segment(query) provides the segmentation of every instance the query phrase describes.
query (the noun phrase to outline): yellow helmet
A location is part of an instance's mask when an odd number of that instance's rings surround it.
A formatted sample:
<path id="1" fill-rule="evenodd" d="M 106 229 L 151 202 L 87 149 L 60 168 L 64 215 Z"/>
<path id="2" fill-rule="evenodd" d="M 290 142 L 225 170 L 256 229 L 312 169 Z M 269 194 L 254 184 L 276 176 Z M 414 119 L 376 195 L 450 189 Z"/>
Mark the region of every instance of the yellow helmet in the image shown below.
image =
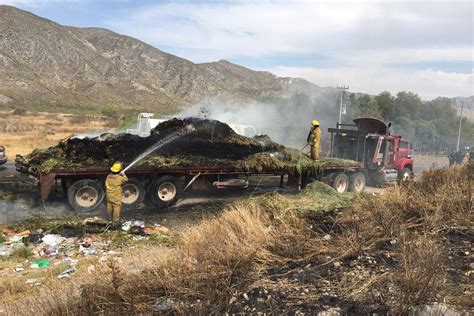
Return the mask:
<path id="1" fill-rule="evenodd" d="M 320 125 L 319 121 L 315 120 L 312 121 L 312 126 L 319 126 Z"/>
<path id="2" fill-rule="evenodd" d="M 122 164 L 118 162 L 117 162 L 115 163 L 114 163 L 110 170 L 115 173 L 117 173 L 121 171 L 122 169 Z"/>

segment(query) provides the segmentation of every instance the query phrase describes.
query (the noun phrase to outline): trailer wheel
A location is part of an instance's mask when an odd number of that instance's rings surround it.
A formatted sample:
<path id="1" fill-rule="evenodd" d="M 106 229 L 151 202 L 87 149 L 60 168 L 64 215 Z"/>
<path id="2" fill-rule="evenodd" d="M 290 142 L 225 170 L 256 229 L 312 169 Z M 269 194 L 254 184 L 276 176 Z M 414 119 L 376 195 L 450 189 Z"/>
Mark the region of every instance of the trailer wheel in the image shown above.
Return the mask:
<path id="1" fill-rule="evenodd" d="M 135 178 L 130 178 L 122 187 L 122 209 L 126 211 L 135 209 L 143 202 L 145 195 L 145 191 L 144 187 L 142 183 L 139 179 Z"/>
<path id="2" fill-rule="evenodd" d="M 355 192 L 359 193 L 364 191 L 366 186 L 366 178 L 364 173 L 360 172 L 356 172 L 352 174 L 351 173 L 349 180 L 349 191 Z"/>
<path id="3" fill-rule="evenodd" d="M 91 211 L 97 208 L 102 201 L 104 197 L 104 191 L 101 185 L 95 180 L 84 179 L 74 182 L 67 190 L 67 195 L 68 201 L 74 210 L 81 212 L 86 212 Z"/>
<path id="4" fill-rule="evenodd" d="M 344 173 L 341 172 L 341 173 L 336 174 L 336 175 L 333 180 L 332 185 L 335 190 L 339 193 L 342 193 L 347 192 L 349 185 L 349 180 L 348 176 Z"/>
<path id="5" fill-rule="evenodd" d="M 171 176 L 163 176 L 156 179 L 153 183 L 150 190 L 152 200 L 154 204 L 160 208 L 165 208 L 174 204 L 178 199 L 180 193 L 178 181 L 179 179 L 175 177 Z"/>

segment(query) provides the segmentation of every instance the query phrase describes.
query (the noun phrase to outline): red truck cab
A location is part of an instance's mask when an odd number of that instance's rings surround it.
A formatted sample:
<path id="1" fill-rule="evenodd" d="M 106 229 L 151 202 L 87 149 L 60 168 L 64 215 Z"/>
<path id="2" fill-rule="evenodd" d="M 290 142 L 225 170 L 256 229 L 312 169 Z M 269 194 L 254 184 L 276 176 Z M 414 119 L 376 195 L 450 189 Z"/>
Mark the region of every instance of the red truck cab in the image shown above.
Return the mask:
<path id="1" fill-rule="evenodd" d="M 411 157 L 411 144 L 400 136 L 391 134 L 389 130 L 391 125 L 374 118 L 359 118 L 353 120 L 355 124 L 338 124 L 336 129 L 332 128 L 328 129 L 331 134 L 331 157 L 349 159 L 362 162 L 367 171 L 368 180 L 373 184 L 378 185 L 393 181 L 402 181 L 407 180 L 413 175 L 413 160 Z"/>

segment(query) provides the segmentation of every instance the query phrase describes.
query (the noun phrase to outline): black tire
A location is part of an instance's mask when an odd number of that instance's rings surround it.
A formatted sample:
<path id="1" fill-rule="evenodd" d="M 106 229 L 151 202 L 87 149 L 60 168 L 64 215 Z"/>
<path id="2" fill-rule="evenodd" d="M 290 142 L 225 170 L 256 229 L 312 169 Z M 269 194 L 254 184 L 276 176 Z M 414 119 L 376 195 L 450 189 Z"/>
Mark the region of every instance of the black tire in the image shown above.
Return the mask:
<path id="1" fill-rule="evenodd" d="M 377 187 L 383 187 L 387 186 L 388 182 L 386 176 L 384 172 L 377 171 L 372 174 L 372 177 L 373 185 Z"/>
<path id="2" fill-rule="evenodd" d="M 67 197 L 69 203 L 73 209 L 79 212 L 87 212 L 92 211 L 98 207 L 104 199 L 105 195 L 103 187 L 97 181 L 88 179 L 84 179 L 74 182 L 67 190 Z"/>
<path id="3" fill-rule="evenodd" d="M 72 179 L 68 178 L 61 178 L 61 188 L 65 196 L 67 196 L 67 191 L 68 189 L 71 185 L 73 181 Z"/>
<path id="4" fill-rule="evenodd" d="M 366 177 L 364 173 L 362 172 L 356 172 L 352 174 L 351 173 L 349 180 L 349 191 L 359 193 L 364 191 L 366 186 Z"/>
<path id="5" fill-rule="evenodd" d="M 129 178 L 127 182 L 122 187 L 122 210 L 127 211 L 135 210 L 138 206 L 139 207 L 144 200 L 145 196 L 145 191 L 144 186 L 141 180 L 136 178 Z"/>
<path id="6" fill-rule="evenodd" d="M 402 183 L 410 181 L 412 178 L 412 173 L 411 169 L 407 168 L 404 168 L 402 172 L 399 172 L 398 179 L 399 184 Z"/>
<path id="7" fill-rule="evenodd" d="M 341 173 L 336 174 L 332 182 L 332 187 L 339 193 L 343 193 L 348 191 L 349 185 L 349 180 L 348 176 L 344 173 L 341 172 Z"/>
<path id="8" fill-rule="evenodd" d="M 154 181 L 151 187 L 150 192 L 151 200 L 157 207 L 161 208 L 165 208 L 170 206 L 177 202 L 178 198 L 181 193 L 181 189 L 179 183 L 179 178 L 171 176 L 161 176 Z"/>

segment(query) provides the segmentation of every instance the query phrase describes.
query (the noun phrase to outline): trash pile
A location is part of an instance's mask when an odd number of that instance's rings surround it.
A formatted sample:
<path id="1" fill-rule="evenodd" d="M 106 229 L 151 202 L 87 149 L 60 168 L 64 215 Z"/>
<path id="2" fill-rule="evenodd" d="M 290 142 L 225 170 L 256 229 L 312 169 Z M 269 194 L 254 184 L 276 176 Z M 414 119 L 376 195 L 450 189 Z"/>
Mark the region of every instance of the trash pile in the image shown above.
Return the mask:
<path id="1" fill-rule="evenodd" d="M 99 167 L 107 167 L 115 161 L 120 161 L 126 165 L 149 148 L 172 134 L 184 129 L 191 130 L 173 141 L 165 145 L 146 159 L 140 162 L 138 166 L 149 166 L 158 168 L 169 167 L 186 167 L 201 166 L 243 169 L 249 171 L 260 172 L 264 170 L 282 170 L 297 171 L 309 169 L 319 170 L 323 166 L 336 163 L 336 159 L 325 159 L 315 162 L 297 150 L 275 143 L 267 136 L 257 136 L 253 138 L 242 136 L 234 132 L 227 124 L 215 120 L 191 119 L 171 119 L 160 124 L 152 131 L 150 136 L 145 138 L 129 134 L 105 134 L 92 138 L 70 138 L 62 141 L 57 145 L 44 150 L 36 149 L 21 160 L 30 174 L 38 175 L 56 169 L 78 169 L 90 166 Z M 338 164 L 346 164 L 353 167 L 353 161 L 337 160 Z"/>
<path id="2" fill-rule="evenodd" d="M 120 259 L 123 244 L 115 244 L 103 234 L 109 231 L 116 231 L 133 242 L 145 240 L 150 236 L 169 235 L 169 228 L 157 224 L 145 226 L 145 222 L 140 220 L 111 224 L 99 218 L 95 217 L 86 219 L 82 224 L 63 224 L 47 233 L 40 229 L 34 231 L 26 230 L 19 232 L 5 228 L 0 231 L 0 259 L 25 259 L 22 263 L 13 268 L 15 274 L 27 273 L 36 270 L 46 270 L 60 266 L 63 270 L 57 275 L 58 279 L 69 278 L 76 270 L 76 266 L 81 259 L 95 256 L 99 258 L 99 262 L 103 262 L 111 258 Z M 25 282 L 32 286 L 41 285 L 41 279 L 28 278 Z"/>

